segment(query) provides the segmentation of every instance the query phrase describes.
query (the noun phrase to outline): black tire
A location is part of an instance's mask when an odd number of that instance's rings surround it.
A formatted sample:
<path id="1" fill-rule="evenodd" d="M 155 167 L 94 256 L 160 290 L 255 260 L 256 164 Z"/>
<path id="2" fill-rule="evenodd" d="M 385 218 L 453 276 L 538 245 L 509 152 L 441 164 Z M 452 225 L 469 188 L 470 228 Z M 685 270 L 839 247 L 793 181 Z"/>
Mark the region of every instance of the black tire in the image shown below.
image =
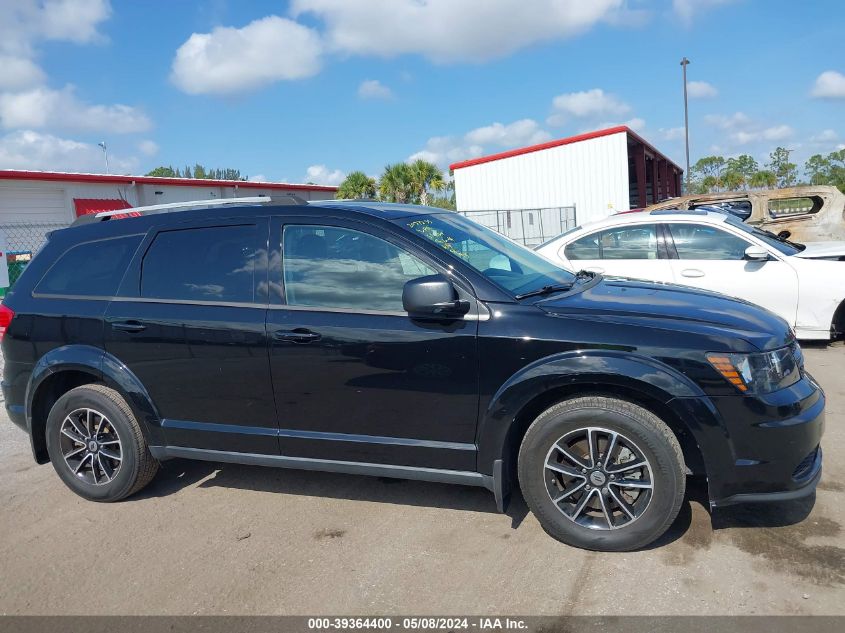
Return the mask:
<path id="1" fill-rule="evenodd" d="M 646 546 L 664 533 L 676 518 L 685 495 L 685 468 L 681 448 L 673 432 L 653 413 L 637 405 L 617 398 L 591 396 L 566 400 L 551 407 L 538 416 L 528 429 L 520 447 L 518 462 L 518 477 L 523 495 L 528 505 L 544 529 L 555 538 L 567 544 L 586 549 L 601 551 L 629 551 Z M 552 494 L 559 491 L 571 495 L 562 503 L 578 506 L 577 498 L 585 496 L 592 472 L 589 467 L 582 469 L 580 479 L 571 478 L 561 491 L 555 488 L 556 471 L 546 469 L 547 457 L 551 460 L 559 453 L 554 448 L 564 437 L 577 438 L 583 429 L 596 427 L 607 430 L 605 450 L 612 432 L 632 443 L 637 451 L 649 464 L 649 481 L 653 488 L 648 491 L 635 490 L 634 494 L 649 494 L 639 501 L 641 514 L 631 521 L 606 491 L 614 484 L 590 487 L 595 496 L 585 502 L 599 507 L 578 516 L 574 507 L 567 515 L 552 499 Z M 616 529 L 596 529 L 577 523 L 568 516 L 574 515 L 599 527 L 611 524 L 606 514 L 600 513 L 607 502 Z M 597 448 L 595 461 L 600 470 L 602 456 L 601 449 Z M 620 492 L 618 481 L 612 491 Z M 583 483 L 585 487 L 578 491 L 578 483 Z M 630 481 L 621 474 L 620 481 Z M 585 463 L 589 466 L 589 458 L 584 457 Z"/>
<path id="2" fill-rule="evenodd" d="M 72 389 L 58 399 L 49 413 L 46 426 L 46 440 L 48 453 L 55 470 L 64 483 L 78 495 L 89 500 L 103 502 L 118 501 L 131 495 L 145 487 L 154 477 L 160 464 L 151 455 L 138 423 L 130 407 L 121 395 L 111 388 L 98 384 L 89 384 Z M 112 479 L 108 480 L 108 475 L 101 464 L 99 468 L 93 466 L 95 454 L 84 465 L 77 476 L 64 454 L 86 443 L 63 439 L 62 427 L 69 415 L 82 409 L 91 411 L 107 419 L 104 428 L 108 430 L 112 453 L 121 455 L 121 460 L 108 460 L 112 467 Z M 83 475 L 97 480 L 98 472 L 100 484 L 84 480 Z M 104 454 L 105 445 L 95 449 Z M 119 445 L 112 442 L 116 435 Z M 94 472 L 88 472 L 89 466 Z"/>

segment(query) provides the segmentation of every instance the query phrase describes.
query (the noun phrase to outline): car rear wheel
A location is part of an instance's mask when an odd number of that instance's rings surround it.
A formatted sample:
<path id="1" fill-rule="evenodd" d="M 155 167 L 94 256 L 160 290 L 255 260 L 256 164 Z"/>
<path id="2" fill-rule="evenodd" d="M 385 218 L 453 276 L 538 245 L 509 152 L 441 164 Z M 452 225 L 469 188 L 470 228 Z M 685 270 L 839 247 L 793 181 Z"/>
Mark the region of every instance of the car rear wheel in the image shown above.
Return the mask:
<path id="1" fill-rule="evenodd" d="M 606 551 L 625 551 L 643 547 L 662 535 L 678 514 L 685 492 L 685 469 L 681 449 L 675 436 L 665 423 L 648 410 L 621 399 L 606 397 L 581 397 L 559 403 L 542 413 L 530 426 L 520 448 L 518 464 L 519 482 L 527 503 L 546 531 L 562 542 L 586 549 Z"/>
<path id="2" fill-rule="evenodd" d="M 79 495 L 90 500 L 107 502 L 120 500 L 138 491 L 150 482 L 158 470 L 158 463 L 150 454 L 139 425 L 129 406 L 119 393 L 103 385 L 89 384 L 71 390 L 58 399 L 49 413 L 46 431 L 47 449 L 54 468 L 66 485 Z"/>

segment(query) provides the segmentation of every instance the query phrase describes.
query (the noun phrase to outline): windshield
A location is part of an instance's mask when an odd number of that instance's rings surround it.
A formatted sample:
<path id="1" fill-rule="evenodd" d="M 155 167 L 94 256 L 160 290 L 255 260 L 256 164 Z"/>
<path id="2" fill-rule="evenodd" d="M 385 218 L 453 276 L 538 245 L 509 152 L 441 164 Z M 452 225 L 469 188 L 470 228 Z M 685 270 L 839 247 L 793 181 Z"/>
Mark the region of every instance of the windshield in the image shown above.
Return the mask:
<path id="1" fill-rule="evenodd" d="M 406 218 L 396 221 L 436 246 L 459 258 L 486 277 L 512 294 L 517 295 L 551 285 L 569 285 L 575 282 L 575 276 L 527 248 L 514 242 L 502 235 L 459 214 L 449 213 Z"/>
<path id="2" fill-rule="evenodd" d="M 780 239 L 774 234 L 749 225 L 745 223 L 733 216 L 727 216 L 727 223 L 746 232 L 756 237 L 785 255 L 793 255 L 804 250 L 805 246 L 802 244 Z"/>

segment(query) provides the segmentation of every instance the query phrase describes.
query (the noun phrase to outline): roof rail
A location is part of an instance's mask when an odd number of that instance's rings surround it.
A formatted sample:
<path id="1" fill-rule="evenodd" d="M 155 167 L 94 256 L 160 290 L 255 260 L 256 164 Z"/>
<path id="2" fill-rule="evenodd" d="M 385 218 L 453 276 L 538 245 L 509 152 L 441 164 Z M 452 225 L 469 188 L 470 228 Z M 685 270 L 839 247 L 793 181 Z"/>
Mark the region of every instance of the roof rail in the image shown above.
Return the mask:
<path id="1" fill-rule="evenodd" d="M 131 207 L 119 210 L 103 211 L 93 214 L 82 215 L 74 221 L 71 226 L 75 226 L 92 222 L 107 220 L 114 216 L 131 214 L 132 215 L 141 215 L 165 213 L 195 209 L 208 208 L 222 206 L 230 206 L 275 203 L 284 204 L 281 200 L 265 196 L 256 196 L 252 197 L 246 197 L 189 201 L 137 207 Z M 297 198 L 297 204 L 307 204 L 304 200 Z"/>

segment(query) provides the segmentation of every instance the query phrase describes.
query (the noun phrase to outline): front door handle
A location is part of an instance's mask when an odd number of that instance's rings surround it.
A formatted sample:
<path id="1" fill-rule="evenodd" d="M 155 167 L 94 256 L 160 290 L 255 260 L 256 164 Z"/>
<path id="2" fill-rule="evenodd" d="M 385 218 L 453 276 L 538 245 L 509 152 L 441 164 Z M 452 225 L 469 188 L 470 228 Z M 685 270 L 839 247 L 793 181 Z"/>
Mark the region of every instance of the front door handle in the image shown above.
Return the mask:
<path id="1" fill-rule="evenodd" d="M 681 275 L 685 277 L 694 278 L 699 278 L 705 276 L 705 274 L 702 270 L 696 269 L 685 269 L 681 271 Z"/>
<path id="2" fill-rule="evenodd" d="M 112 329 L 129 333 L 137 333 L 146 329 L 145 325 L 137 321 L 118 321 L 111 324 Z"/>
<path id="3" fill-rule="evenodd" d="M 279 341 L 293 342 L 294 343 L 303 344 L 313 342 L 318 340 L 321 338 L 320 334 L 303 328 L 299 328 L 294 330 L 278 330 L 273 333 L 273 339 Z"/>

